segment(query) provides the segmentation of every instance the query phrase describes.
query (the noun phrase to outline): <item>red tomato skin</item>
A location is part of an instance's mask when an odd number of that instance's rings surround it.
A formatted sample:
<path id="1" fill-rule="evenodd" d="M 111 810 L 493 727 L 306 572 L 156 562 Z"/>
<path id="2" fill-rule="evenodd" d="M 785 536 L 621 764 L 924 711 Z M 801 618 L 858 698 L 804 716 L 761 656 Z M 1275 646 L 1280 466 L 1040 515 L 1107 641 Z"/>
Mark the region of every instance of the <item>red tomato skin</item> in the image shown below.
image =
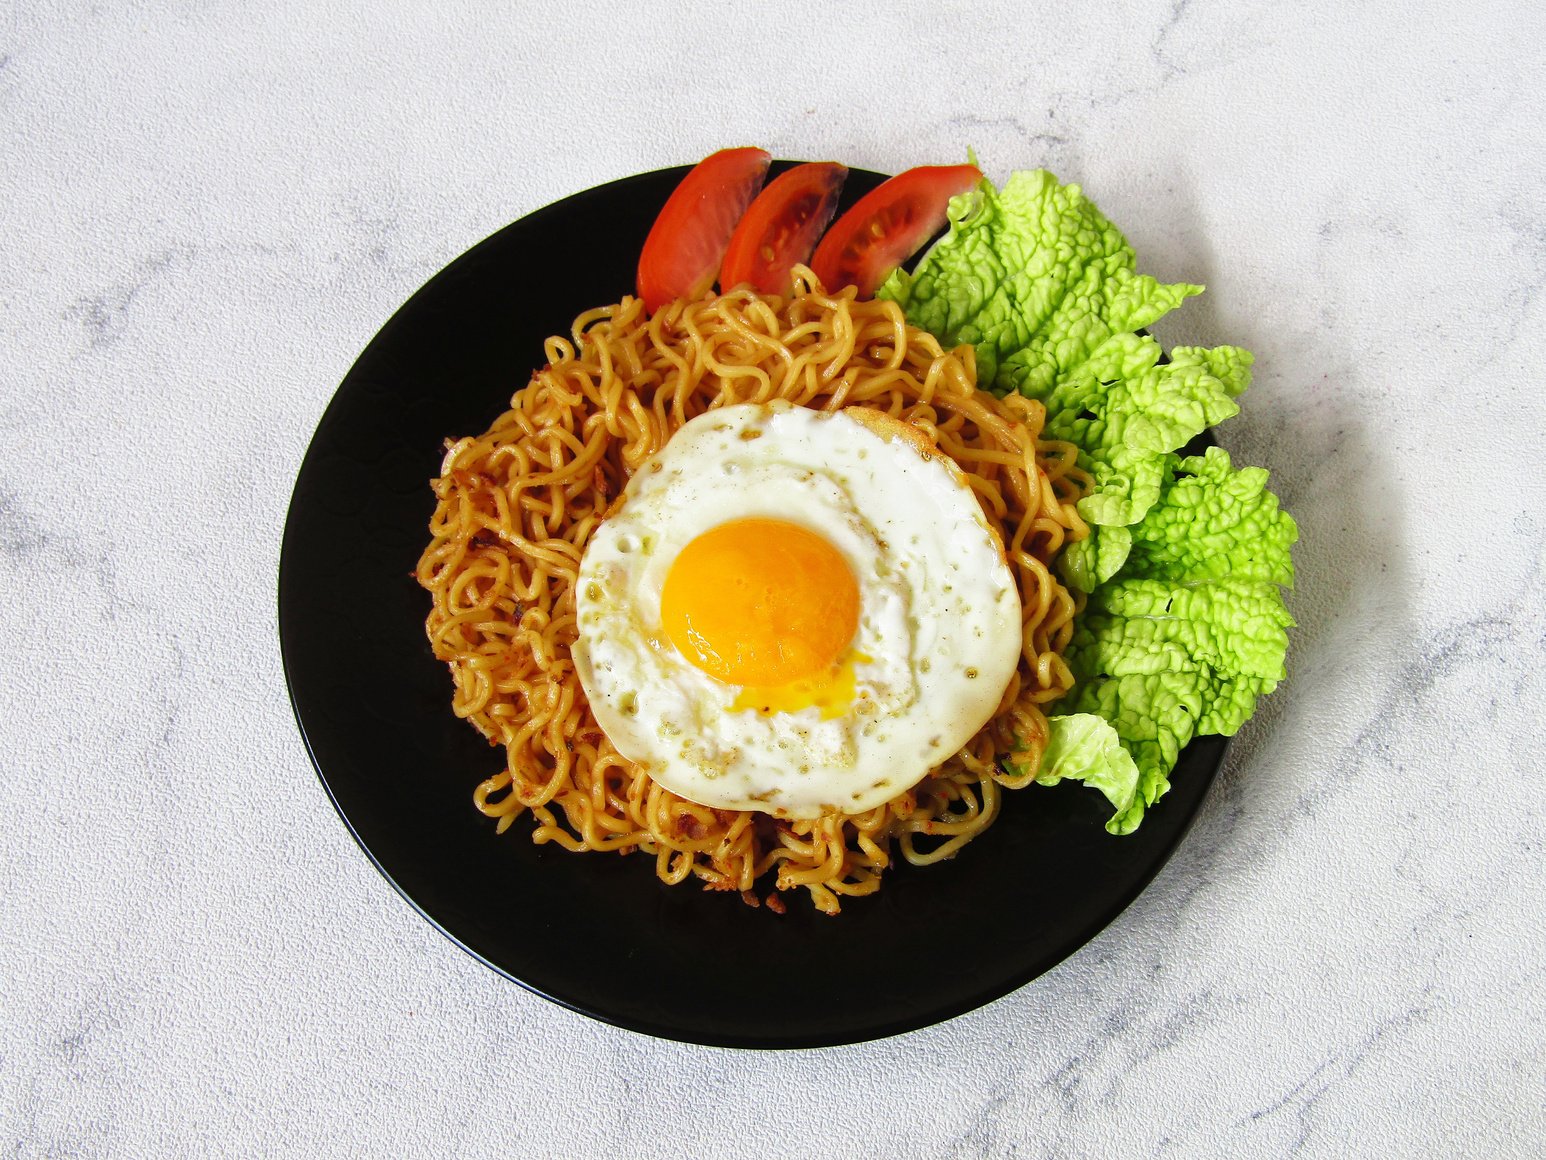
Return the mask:
<path id="1" fill-rule="evenodd" d="M 975 188 L 983 176 L 974 165 L 916 167 L 889 179 L 857 202 L 826 234 L 812 258 L 811 266 L 829 294 L 850 285 L 855 286 L 861 299 L 870 297 L 892 270 L 911 257 L 946 224 L 946 210 L 950 198 Z"/>
<path id="2" fill-rule="evenodd" d="M 637 280 L 638 293 L 649 313 L 678 298 L 696 298 L 713 286 L 727 244 L 744 212 L 761 189 L 772 156 L 767 151 L 752 147 L 718 150 L 689 171 L 670 196 L 655 221 L 641 251 Z"/>
<path id="3" fill-rule="evenodd" d="M 848 171 L 846 166 L 834 162 L 805 163 L 789 169 L 766 186 L 745 213 L 730 240 L 720 270 L 720 285 L 725 291 L 744 283 L 763 295 L 786 295 L 792 287 L 792 269 L 796 264 L 809 263 L 816 244 L 833 219 Z"/>

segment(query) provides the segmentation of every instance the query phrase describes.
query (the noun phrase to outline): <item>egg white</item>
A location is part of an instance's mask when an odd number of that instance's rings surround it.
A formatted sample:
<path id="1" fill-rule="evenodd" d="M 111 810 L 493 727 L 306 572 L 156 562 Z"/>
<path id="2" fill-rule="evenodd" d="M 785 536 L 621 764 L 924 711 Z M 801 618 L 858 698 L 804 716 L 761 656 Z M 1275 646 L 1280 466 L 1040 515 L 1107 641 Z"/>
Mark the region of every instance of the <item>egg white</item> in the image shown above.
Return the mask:
<path id="1" fill-rule="evenodd" d="M 1021 656 L 1020 600 L 1000 545 L 965 482 L 905 443 L 881 437 L 849 416 L 780 404 L 723 407 L 690 420 L 629 480 L 620 509 L 593 532 L 580 566 L 575 666 L 598 721 L 619 751 L 679 795 L 705 805 L 799 818 L 866 811 L 898 795 L 963 746 L 994 712 Z M 855 697 L 847 713 L 826 720 L 815 707 L 787 714 L 732 709 L 742 688 L 719 681 L 693 666 L 668 640 L 660 620 L 660 595 L 674 558 L 693 538 L 728 521 L 758 516 L 798 523 L 826 538 L 846 559 L 859 585 L 861 618 L 849 655 L 854 661 Z"/>

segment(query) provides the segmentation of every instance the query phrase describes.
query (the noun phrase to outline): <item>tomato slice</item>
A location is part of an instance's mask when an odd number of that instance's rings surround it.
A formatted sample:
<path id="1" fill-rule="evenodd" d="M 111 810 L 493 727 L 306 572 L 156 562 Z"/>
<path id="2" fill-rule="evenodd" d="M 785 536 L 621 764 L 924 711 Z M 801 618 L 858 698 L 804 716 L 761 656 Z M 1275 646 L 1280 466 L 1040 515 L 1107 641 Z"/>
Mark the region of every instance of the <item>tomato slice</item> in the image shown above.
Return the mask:
<path id="1" fill-rule="evenodd" d="M 857 202 L 827 233 L 815 253 L 810 265 L 829 293 L 850 285 L 858 287 L 858 298 L 869 298 L 894 269 L 913 255 L 946 224 L 946 209 L 950 198 L 975 188 L 983 176 L 974 165 L 917 167 L 889 179 Z"/>
<path id="2" fill-rule="evenodd" d="M 772 156 L 762 149 L 747 147 L 722 150 L 704 159 L 685 176 L 668 199 L 654 223 L 641 251 L 637 280 L 638 293 L 650 313 L 676 298 L 697 298 L 712 287 L 728 242 L 742 216 L 761 188 Z"/>
<path id="3" fill-rule="evenodd" d="M 787 295 L 792 285 L 791 270 L 797 263 L 808 263 L 819 239 L 833 218 L 848 171 L 842 164 L 828 162 L 797 165 L 773 180 L 752 202 L 729 241 L 720 270 L 720 285 L 725 290 L 744 283 L 763 294 Z"/>

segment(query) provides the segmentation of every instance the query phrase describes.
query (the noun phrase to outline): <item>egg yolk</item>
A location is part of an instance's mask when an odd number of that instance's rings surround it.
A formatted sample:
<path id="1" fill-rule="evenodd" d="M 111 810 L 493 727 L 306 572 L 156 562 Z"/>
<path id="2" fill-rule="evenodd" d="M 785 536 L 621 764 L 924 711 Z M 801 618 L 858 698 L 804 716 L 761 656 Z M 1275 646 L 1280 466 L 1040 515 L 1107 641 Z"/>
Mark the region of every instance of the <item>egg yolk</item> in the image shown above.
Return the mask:
<path id="1" fill-rule="evenodd" d="M 761 714 L 794 713 L 812 707 L 817 708 L 822 719 L 831 719 L 847 715 L 854 703 L 856 691 L 855 664 L 869 662 L 873 658 L 852 650 L 834 668 L 812 677 L 773 687 L 746 686 L 731 704 L 733 711 L 754 710 Z"/>
<path id="2" fill-rule="evenodd" d="M 695 667 L 724 682 L 766 690 L 815 681 L 837 669 L 858 627 L 859 583 L 844 557 L 823 537 L 799 525 L 766 517 L 730 521 L 698 536 L 683 548 L 667 574 L 661 597 L 662 625 L 669 640 Z"/>

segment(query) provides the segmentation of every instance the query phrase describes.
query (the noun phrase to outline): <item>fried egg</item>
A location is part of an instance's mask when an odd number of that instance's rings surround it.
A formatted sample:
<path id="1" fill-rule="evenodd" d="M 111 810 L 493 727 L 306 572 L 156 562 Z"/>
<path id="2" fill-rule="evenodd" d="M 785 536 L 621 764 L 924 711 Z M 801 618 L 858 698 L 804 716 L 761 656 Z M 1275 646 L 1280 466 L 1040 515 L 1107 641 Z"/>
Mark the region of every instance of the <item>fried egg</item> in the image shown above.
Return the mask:
<path id="1" fill-rule="evenodd" d="M 960 469 L 904 423 L 862 408 L 827 413 L 776 402 L 713 409 L 685 424 L 633 475 L 616 510 L 593 532 L 580 563 L 575 667 L 598 722 L 619 751 L 669 790 L 702 805 L 800 818 L 868 811 L 907 790 L 962 747 L 996 711 L 1021 655 L 1021 605 L 1000 541 Z"/>

